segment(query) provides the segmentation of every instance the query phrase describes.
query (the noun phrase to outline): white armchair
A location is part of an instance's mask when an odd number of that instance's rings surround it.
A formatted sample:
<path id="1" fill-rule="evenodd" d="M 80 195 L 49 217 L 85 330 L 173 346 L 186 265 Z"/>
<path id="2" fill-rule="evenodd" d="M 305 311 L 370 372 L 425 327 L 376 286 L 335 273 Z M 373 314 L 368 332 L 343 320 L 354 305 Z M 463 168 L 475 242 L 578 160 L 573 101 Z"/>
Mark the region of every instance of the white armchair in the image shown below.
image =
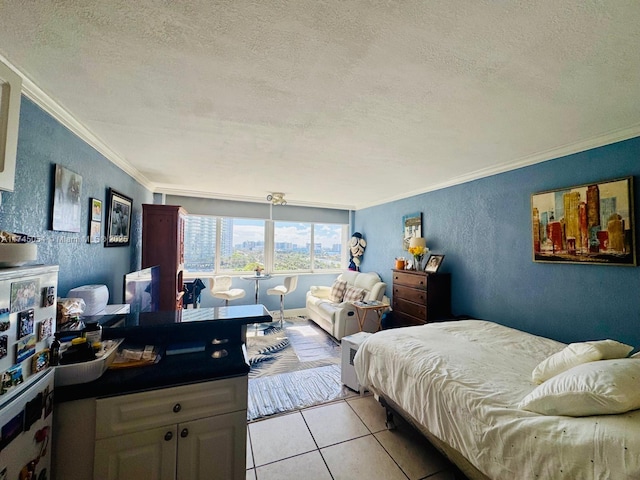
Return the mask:
<path id="1" fill-rule="evenodd" d="M 311 286 L 306 296 L 306 309 L 308 317 L 331 335 L 338 340 L 359 331 L 359 327 L 353 301 L 349 300 L 334 303 L 331 298 L 332 286 Z M 385 293 L 386 285 L 375 272 L 364 273 L 355 271 L 345 271 L 336 280 L 345 281 L 347 286 L 364 289 L 364 301 L 382 300 Z M 371 311 L 365 320 L 363 331 L 375 332 L 378 326 L 376 313 Z"/>

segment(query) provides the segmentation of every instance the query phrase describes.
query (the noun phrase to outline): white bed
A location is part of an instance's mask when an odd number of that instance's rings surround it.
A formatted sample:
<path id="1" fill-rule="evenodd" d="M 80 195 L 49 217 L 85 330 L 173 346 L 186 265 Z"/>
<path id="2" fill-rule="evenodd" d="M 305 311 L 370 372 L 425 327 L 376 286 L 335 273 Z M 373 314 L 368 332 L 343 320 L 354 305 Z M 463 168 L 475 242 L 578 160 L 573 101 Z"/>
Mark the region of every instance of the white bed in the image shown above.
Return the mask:
<path id="1" fill-rule="evenodd" d="M 623 414 L 576 417 L 543 415 L 519 409 L 517 404 L 538 386 L 531 381 L 532 370 L 545 358 L 564 349 L 565 344 L 481 320 L 463 320 L 381 331 L 369 337 L 358 350 L 354 362 L 360 384 L 387 400 L 440 446 L 455 463 L 470 477 L 496 480 L 533 479 L 640 479 L 640 409 Z"/>

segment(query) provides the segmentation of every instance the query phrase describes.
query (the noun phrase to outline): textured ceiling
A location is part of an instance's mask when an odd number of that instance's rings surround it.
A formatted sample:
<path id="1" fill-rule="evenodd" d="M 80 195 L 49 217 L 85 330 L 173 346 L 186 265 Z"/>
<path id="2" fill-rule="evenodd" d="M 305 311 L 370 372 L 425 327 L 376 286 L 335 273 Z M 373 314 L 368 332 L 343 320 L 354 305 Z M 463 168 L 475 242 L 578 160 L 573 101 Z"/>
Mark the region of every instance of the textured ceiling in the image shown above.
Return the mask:
<path id="1" fill-rule="evenodd" d="M 527 0 L 504 2 L 472 0 L 408 1 L 283 0 L 255 1 L 66 0 L 28 2 L 0 0 L 0 54 L 28 80 L 32 97 L 51 99 L 119 164 L 154 191 L 264 201 L 269 192 L 284 192 L 290 204 L 361 208 L 529 164 L 640 134 L 640 2 L 633 0 L 599 1 Z"/>

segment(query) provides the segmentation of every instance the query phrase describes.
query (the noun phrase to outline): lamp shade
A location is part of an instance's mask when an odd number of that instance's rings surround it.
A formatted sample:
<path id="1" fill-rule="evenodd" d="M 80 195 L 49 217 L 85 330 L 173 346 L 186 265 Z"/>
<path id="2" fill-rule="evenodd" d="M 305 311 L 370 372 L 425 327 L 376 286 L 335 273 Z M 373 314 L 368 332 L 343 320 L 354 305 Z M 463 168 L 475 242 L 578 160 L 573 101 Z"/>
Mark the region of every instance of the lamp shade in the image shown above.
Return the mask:
<path id="1" fill-rule="evenodd" d="M 426 247 L 426 239 L 422 237 L 411 237 L 409 241 L 409 247 Z"/>

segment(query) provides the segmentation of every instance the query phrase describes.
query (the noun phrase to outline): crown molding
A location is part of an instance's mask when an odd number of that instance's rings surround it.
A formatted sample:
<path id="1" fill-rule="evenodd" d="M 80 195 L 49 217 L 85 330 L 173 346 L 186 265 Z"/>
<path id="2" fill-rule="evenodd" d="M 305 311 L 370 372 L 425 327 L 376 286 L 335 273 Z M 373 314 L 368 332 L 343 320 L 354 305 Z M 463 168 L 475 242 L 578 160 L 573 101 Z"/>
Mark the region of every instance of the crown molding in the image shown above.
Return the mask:
<path id="1" fill-rule="evenodd" d="M 410 197 L 466 183 L 472 181 L 548 161 L 626 140 L 640 136 L 640 123 L 630 127 L 613 131 L 591 138 L 551 149 L 518 159 L 512 162 L 508 162 L 488 168 L 477 170 L 468 174 L 462 175 L 440 183 L 430 185 L 424 188 L 407 192 L 401 195 L 385 198 L 373 203 L 360 204 L 355 207 L 355 211 L 395 201 L 402 200 Z"/>

